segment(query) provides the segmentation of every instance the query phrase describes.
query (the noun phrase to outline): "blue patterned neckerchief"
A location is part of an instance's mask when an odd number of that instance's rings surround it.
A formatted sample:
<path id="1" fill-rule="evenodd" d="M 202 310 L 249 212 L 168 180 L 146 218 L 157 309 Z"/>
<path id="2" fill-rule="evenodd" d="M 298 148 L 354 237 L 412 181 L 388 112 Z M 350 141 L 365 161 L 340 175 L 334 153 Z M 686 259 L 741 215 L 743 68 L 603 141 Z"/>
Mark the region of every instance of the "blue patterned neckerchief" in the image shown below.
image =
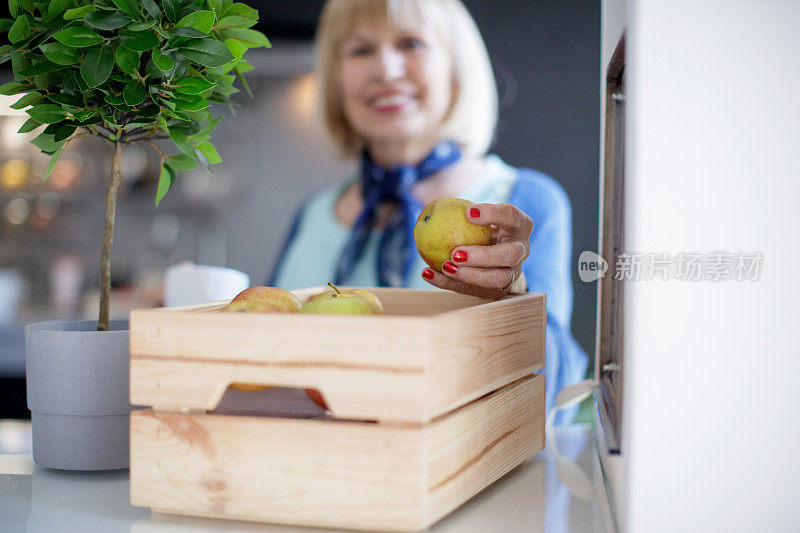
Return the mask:
<path id="1" fill-rule="evenodd" d="M 407 285 L 411 268 L 414 262 L 413 227 L 423 207 L 410 193 L 413 185 L 459 160 L 461 156 L 460 149 L 451 141 L 440 142 L 417 166 L 402 165 L 386 169 L 376 164 L 365 149 L 362 155 L 361 181 L 364 206 L 354 225 L 348 242 L 340 255 L 335 276 L 335 284 L 344 283 L 355 268 L 362 256 L 375 222 L 377 207 L 384 202 L 397 204 L 398 208 L 387 223 L 379 241 L 377 268 L 377 278 L 380 286 L 398 287 Z"/>

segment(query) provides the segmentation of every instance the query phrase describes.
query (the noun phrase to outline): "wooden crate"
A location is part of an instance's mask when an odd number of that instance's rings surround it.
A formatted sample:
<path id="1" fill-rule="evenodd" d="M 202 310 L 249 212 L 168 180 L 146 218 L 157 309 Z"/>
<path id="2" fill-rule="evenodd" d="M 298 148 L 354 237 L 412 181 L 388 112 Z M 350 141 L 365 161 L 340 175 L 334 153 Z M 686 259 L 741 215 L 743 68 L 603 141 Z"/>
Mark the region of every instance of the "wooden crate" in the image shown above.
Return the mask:
<path id="1" fill-rule="evenodd" d="M 530 374 L 544 366 L 545 298 L 540 294 L 526 294 L 492 302 L 449 292 L 375 288 L 387 311 L 385 316 L 349 316 L 215 313 L 224 303 L 131 312 L 131 404 L 153 407 L 131 413 L 131 504 L 170 513 L 282 523 L 369 530 L 416 530 L 427 527 L 542 448 L 544 433 L 544 376 Z M 318 389 L 331 411 L 328 417 L 310 419 L 223 415 L 212 411 L 233 382 Z M 322 287 L 295 291 L 302 300 L 322 291 Z"/>
<path id="2" fill-rule="evenodd" d="M 158 411 L 213 410 L 231 382 L 318 389 L 336 418 L 423 423 L 544 367 L 546 313 L 544 294 L 526 294 L 492 302 L 446 291 L 371 288 L 387 309 L 384 316 L 348 316 L 211 312 L 225 304 L 133 311 L 130 316 L 130 396 L 132 405 L 152 406 Z M 322 291 L 324 287 L 295 291 L 303 300 Z"/>

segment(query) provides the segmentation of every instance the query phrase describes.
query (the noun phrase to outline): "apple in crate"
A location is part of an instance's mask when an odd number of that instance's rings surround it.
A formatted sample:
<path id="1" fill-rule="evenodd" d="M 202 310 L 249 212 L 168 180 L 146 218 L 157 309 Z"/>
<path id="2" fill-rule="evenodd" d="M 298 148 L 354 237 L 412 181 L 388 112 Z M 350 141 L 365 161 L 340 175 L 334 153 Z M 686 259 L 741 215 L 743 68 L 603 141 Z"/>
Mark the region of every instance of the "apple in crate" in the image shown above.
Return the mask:
<path id="1" fill-rule="evenodd" d="M 357 289 L 342 291 L 332 283 L 327 283 L 333 290 L 316 295 L 303 305 L 300 311 L 301 313 L 322 314 L 359 315 L 384 314 L 383 307 L 379 299 L 372 293 L 364 289 Z"/>
<path id="2" fill-rule="evenodd" d="M 296 295 L 289 291 L 275 287 L 255 286 L 244 290 L 235 296 L 228 305 L 222 308 L 221 311 L 234 312 L 274 312 L 291 313 L 298 312 L 302 306 L 300 301 Z"/>

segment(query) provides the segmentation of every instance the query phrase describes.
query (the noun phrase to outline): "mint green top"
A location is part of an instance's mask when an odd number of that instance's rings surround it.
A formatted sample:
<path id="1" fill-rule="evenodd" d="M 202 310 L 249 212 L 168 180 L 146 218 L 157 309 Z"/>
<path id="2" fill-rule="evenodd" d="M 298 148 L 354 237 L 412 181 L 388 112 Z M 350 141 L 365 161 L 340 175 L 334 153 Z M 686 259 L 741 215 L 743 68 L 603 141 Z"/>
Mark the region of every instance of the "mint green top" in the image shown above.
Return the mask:
<path id="1" fill-rule="evenodd" d="M 335 216 L 335 206 L 340 196 L 358 177 L 352 177 L 346 181 L 324 189 L 309 199 L 298 219 L 294 237 L 282 255 L 279 271 L 271 284 L 280 288 L 291 289 L 325 285 L 334 278 L 338 259 L 350 236 L 351 229 L 343 225 Z M 495 155 L 488 155 L 481 175 L 457 196 L 475 203 L 508 203 L 518 170 L 505 163 Z M 372 231 L 363 255 L 346 284 L 354 286 L 378 286 L 376 268 L 380 231 Z M 409 288 L 431 289 L 436 288 L 421 278 L 421 273 L 428 265 L 416 254 L 409 281 Z"/>

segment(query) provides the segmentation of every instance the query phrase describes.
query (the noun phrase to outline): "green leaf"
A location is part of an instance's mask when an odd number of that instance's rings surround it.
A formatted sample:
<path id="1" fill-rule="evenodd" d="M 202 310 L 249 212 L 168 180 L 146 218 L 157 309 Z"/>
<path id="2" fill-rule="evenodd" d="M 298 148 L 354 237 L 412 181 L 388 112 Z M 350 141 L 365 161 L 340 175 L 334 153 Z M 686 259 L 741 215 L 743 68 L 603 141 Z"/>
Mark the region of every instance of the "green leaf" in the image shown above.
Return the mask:
<path id="1" fill-rule="evenodd" d="M 43 98 L 42 94 L 36 91 L 33 91 L 21 97 L 18 101 L 8 107 L 18 110 L 26 107 L 39 99 Z"/>
<path id="2" fill-rule="evenodd" d="M 4 45 L 0 46 L 0 56 L 2 56 L 6 54 L 12 50 L 14 48 L 10 45 Z"/>
<path id="3" fill-rule="evenodd" d="M 198 111 L 193 111 L 183 112 L 193 121 L 192 128 L 195 129 L 208 122 L 212 119 L 211 108 L 209 107 Z M 210 140 L 210 136 L 198 136 L 195 132 L 189 136 L 190 141 L 195 143 L 198 142 Z"/>
<path id="4" fill-rule="evenodd" d="M 157 189 L 155 204 L 158 206 L 163 198 L 171 187 L 176 177 L 175 172 L 167 162 L 162 160 L 162 166 Z"/>
<path id="5" fill-rule="evenodd" d="M 251 27 L 257 23 L 257 20 L 233 15 L 235 16 L 227 16 L 222 19 L 215 25 L 215 29 L 229 29 L 233 28 L 246 29 Z"/>
<path id="6" fill-rule="evenodd" d="M 182 152 L 187 155 L 194 157 L 195 155 L 195 149 L 189 141 L 186 135 L 175 129 L 171 128 L 168 132 L 170 137 L 177 148 Z"/>
<path id="7" fill-rule="evenodd" d="M 40 49 L 47 59 L 54 63 L 67 66 L 75 64 L 80 61 L 80 52 L 74 48 L 62 44 L 57 42 L 51 42 L 40 45 Z"/>
<path id="8" fill-rule="evenodd" d="M 132 31 L 141 31 L 146 30 L 152 28 L 156 23 L 155 19 L 150 21 L 133 23 L 128 26 L 128 29 Z"/>
<path id="9" fill-rule="evenodd" d="M 139 0 L 141 4 L 145 9 L 154 19 L 159 20 L 161 19 L 161 11 L 160 9 L 154 0 Z"/>
<path id="10" fill-rule="evenodd" d="M 12 17 L 16 18 L 18 16 L 19 10 L 19 5 L 18 0 L 10 0 L 8 1 L 9 11 Z"/>
<path id="11" fill-rule="evenodd" d="M 0 86 L 0 94 L 8 96 L 12 96 L 12 95 L 27 91 L 31 88 L 30 84 L 18 82 L 9 82 Z"/>
<path id="12" fill-rule="evenodd" d="M 206 140 L 210 137 L 211 132 L 215 129 L 223 117 L 221 116 L 210 120 L 201 130 L 194 134 L 190 136 L 190 140 L 196 142 Z"/>
<path id="13" fill-rule="evenodd" d="M 8 38 L 10 42 L 15 44 L 24 40 L 30 36 L 30 28 L 27 16 L 21 16 L 15 20 L 8 32 Z"/>
<path id="14" fill-rule="evenodd" d="M 89 50 L 84 58 L 80 68 L 81 76 L 89 88 L 95 87 L 105 82 L 109 77 L 113 69 L 115 58 L 114 50 L 109 46 L 97 46 Z"/>
<path id="15" fill-rule="evenodd" d="M 176 111 L 180 111 L 184 112 L 189 111 L 198 111 L 210 107 L 210 104 L 204 98 L 191 95 L 181 95 L 182 97 L 175 96 L 174 102 L 176 103 Z"/>
<path id="16" fill-rule="evenodd" d="M 73 80 L 78 87 L 82 93 L 87 93 L 90 89 L 84 80 L 82 76 L 77 73 L 77 74 L 73 76 Z"/>
<path id="17" fill-rule="evenodd" d="M 140 57 L 136 52 L 121 46 L 116 49 L 116 63 L 123 72 L 130 75 L 134 75 L 138 72 L 140 61 Z"/>
<path id="18" fill-rule="evenodd" d="M 234 71 L 237 77 L 244 88 L 250 97 L 254 97 L 254 94 L 246 80 L 238 68 L 235 68 Z"/>
<path id="19" fill-rule="evenodd" d="M 248 29 L 229 29 L 222 32 L 226 39 L 231 38 L 239 40 L 248 45 L 248 47 L 271 47 L 270 42 L 264 34 L 256 30 Z"/>
<path id="20" fill-rule="evenodd" d="M 87 120 L 93 116 L 100 120 L 100 117 L 95 116 L 96 110 L 87 110 L 85 111 L 81 111 L 73 113 L 74 118 L 83 126 Z"/>
<path id="21" fill-rule="evenodd" d="M 213 83 L 200 78 L 184 78 L 175 85 L 175 91 L 181 93 L 193 95 L 198 95 L 206 92 L 216 86 L 216 83 Z"/>
<path id="22" fill-rule="evenodd" d="M 162 5 L 165 13 L 170 22 L 174 23 L 178 21 L 178 17 L 180 9 L 180 0 L 161 0 Z"/>
<path id="23" fill-rule="evenodd" d="M 57 144 L 54 140 L 54 136 L 52 134 L 48 134 L 42 133 L 32 140 L 31 143 L 38 147 L 43 152 L 49 154 L 53 154 L 60 148 L 64 145 L 64 140 Z"/>
<path id="24" fill-rule="evenodd" d="M 233 69 L 243 57 L 248 48 L 246 44 L 238 40 L 230 38 L 225 40 L 224 44 L 226 45 L 235 58 L 221 67 L 222 72 L 226 73 Z"/>
<path id="25" fill-rule="evenodd" d="M 245 73 L 254 70 L 254 66 L 245 60 L 240 60 L 236 65 L 236 69 L 237 73 Z"/>
<path id="26" fill-rule="evenodd" d="M 51 156 L 48 166 L 47 170 L 42 180 L 43 182 L 47 180 L 51 174 L 59 157 L 65 148 L 67 143 L 65 143 L 55 151 Z"/>
<path id="27" fill-rule="evenodd" d="M 171 31 L 170 46 L 177 46 L 187 40 L 185 39 L 181 39 L 181 37 L 186 38 L 205 38 L 206 34 L 198 29 L 186 27 L 176 27 Z"/>
<path id="28" fill-rule="evenodd" d="M 135 19 L 139 16 L 137 4 L 131 0 L 112 0 L 113 3 L 122 11 L 126 14 Z"/>
<path id="29" fill-rule="evenodd" d="M 82 26 L 72 26 L 64 29 L 58 32 L 53 36 L 56 40 L 65 45 L 75 47 L 86 47 L 98 45 L 104 41 L 93 29 Z"/>
<path id="30" fill-rule="evenodd" d="M 164 109 L 162 114 L 187 122 L 191 122 L 191 119 L 188 114 L 181 112 L 176 111 L 172 111 L 168 109 Z"/>
<path id="31" fill-rule="evenodd" d="M 154 49 L 151 58 L 156 67 L 163 71 L 168 71 L 174 68 L 175 64 L 174 60 L 170 57 L 161 53 L 159 49 Z"/>
<path id="32" fill-rule="evenodd" d="M 53 19 L 57 18 L 61 13 L 63 13 L 66 8 L 61 0 L 50 0 L 47 10 L 47 13 L 50 18 Z"/>
<path id="33" fill-rule="evenodd" d="M 132 80 L 126 84 L 123 90 L 123 96 L 126 104 L 130 106 L 135 106 L 141 104 L 145 99 L 147 94 L 144 86 L 137 80 Z"/>
<path id="34" fill-rule="evenodd" d="M 167 157 L 171 167 L 177 172 L 181 172 L 191 170 L 199 167 L 195 159 L 185 154 L 174 154 Z"/>
<path id="35" fill-rule="evenodd" d="M 42 104 L 33 107 L 26 111 L 30 116 L 42 124 L 49 124 L 62 121 L 67 117 L 67 113 L 63 110 L 61 106 L 56 104 Z"/>
<path id="36" fill-rule="evenodd" d="M 96 11 L 85 16 L 85 22 L 99 29 L 108 31 L 120 28 L 130 23 L 132 19 L 123 13 L 116 11 Z"/>
<path id="37" fill-rule="evenodd" d="M 234 57 L 226 45 L 213 39 L 194 39 L 182 45 L 177 52 L 192 61 L 208 67 L 219 67 L 234 59 Z"/>
<path id="38" fill-rule="evenodd" d="M 154 34 L 148 31 L 132 32 L 122 31 L 119 38 L 121 45 L 131 50 L 143 52 L 151 50 L 159 44 L 158 39 Z"/>
<path id="39" fill-rule="evenodd" d="M 11 53 L 12 66 L 12 70 L 14 74 L 18 77 L 24 77 L 19 73 L 23 70 L 31 66 L 31 62 L 26 58 L 26 54 L 19 50 L 16 50 Z"/>
<path id="40" fill-rule="evenodd" d="M 68 123 L 66 124 L 62 124 L 57 130 L 54 135 L 54 141 L 57 142 L 64 140 L 68 138 L 76 131 L 77 127 L 74 123 Z"/>
<path id="41" fill-rule="evenodd" d="M 93 5 L 87 5 L 82 7 L 68 9 L 64 14 L 63 17 L 66 20 L 71 20 L 82 19 L 88 14 L 96 11 L 96 7 Z"/>
<path id="42" fill-rule="evenodd" d="M 23 77 L 32 77 L 47 73 L 64 69 L 66 67 L 50 61 L 44 61 L 30 66 L 19 71 L 19 74 Z"/>
<path id="43" fill-rule="evenodd" d="M 255 9 L 243 3 L 233 3 L 228 9 L 224 11 L 222 18 L 233 16 L 238 16 L 250 19 L 256 21 L 259 19 L 258 11 Z"/>
<path id="44" fill-rule="evenodd" d="M 17 133 L 27 133 L 34 130 L 43 124 L 32 118 L 29 118 L 19 129 Z"/>
<path id="45" fill-rule="evenodd" d="M 115 97 L 107 96 L 106 101 L 112 105 L 116 109 L 122 112 L 126 112 L 130 111 L 130 107 L 124 102 L 124 96 L 119 96 Z M 114 123 L 118 122 L 118 119 L 115 119 Z"/>
<path id="46" fill-rule="evenodd" d="M 52 93 L 47 95 L 47 99 L 48 99 L 63 106 L 68 106 L 74 108 L 83 107 L 83 102 L 81 98 L 63 92 L 61 93 Z"/>
<path id="47" fill-rule="evenodd" d="M 184 27 L 196 29 L 206 34 L 209 33 L 214 25 L 215 17 L 214 13 L 211 11 L 204 10 L 190 13 L 182 18 L 177 22 L 176 27 Z"/>
<path id="48" fill-rule="evenodd" d="M 110 104 L 115 106 L 120 105 L 125 105 L 124 95 L 115 95 L 109 94 L 105 96 L 105 101 Z"/>
<path id="49" fill-rule="evenodd" d="M 160 107 L 154 104 L 148 104 L 140 109 L 138 113 L 140 117 L 148 118 L 152 118 L 156 116 L 160 113 Z"/>
<path id="50" fill-rule="evenodd" d="M 201 142 L 196 145 L 197 150 L 199 150 L 210 164 L 217 164 L 222 162 L 222 160 L 213 144 L 209 142 Z"/>

